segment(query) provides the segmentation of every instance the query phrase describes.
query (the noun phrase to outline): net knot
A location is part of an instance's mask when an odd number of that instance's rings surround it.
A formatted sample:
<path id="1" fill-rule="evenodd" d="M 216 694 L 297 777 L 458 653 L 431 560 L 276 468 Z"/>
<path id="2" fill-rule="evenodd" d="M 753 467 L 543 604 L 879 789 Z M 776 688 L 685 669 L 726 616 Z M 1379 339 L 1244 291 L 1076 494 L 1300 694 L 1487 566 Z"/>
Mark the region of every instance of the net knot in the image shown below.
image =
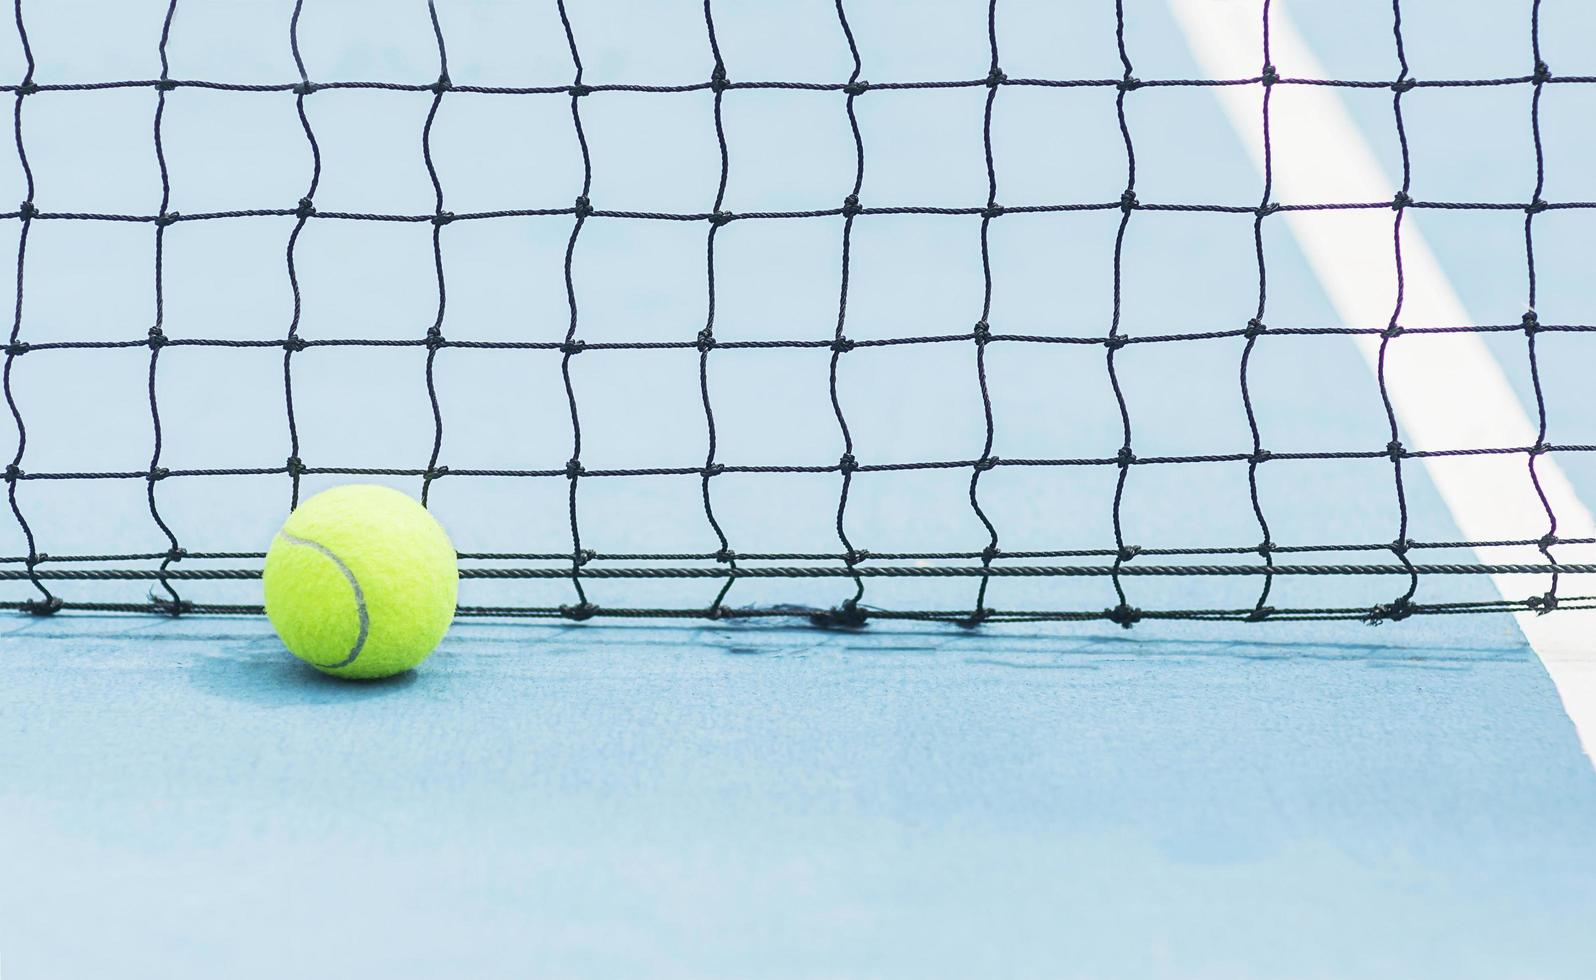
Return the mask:
<path id="1" fill-rule="evenodd" d="M 430 482 L 449 475 L 450 470 L 447 465 L 433 465 L 426 469 L 422 474 L 425 481 Z"/>
<path id="2" fill-rule="evenodd" d="M 981 211 L 981 216 L 986 219 L 991 219 L 1002 216 L 1005 212 L 1003 206 L 995 202 L 991 202 Z"/>
<path id="3" fill-rule="evenodd" d="M 302 197 L 298 202 L 295 211 L 295 215 L 300 218 L 306 218 L 316 215 L 316 210 L 310 197 Z"/>
<path id="4" fill-rule="evenodd" d="M 1521 318 L 1521 322 L 1524 333 L 1528 336 L 1533 337 L 1541 328 L 1537 314 L 1533 311 L 1527 311 Z"/>
<path id="5" fill-rule="evenodd" d="M 1398 191 L 1394 196 L 1390 205 L 1393 211 L 1401 211 L 1412 204 L 1413 200 L 1409 194 L 1405 191 Z"/>
<path id="6" fill-rule="evenodd" d="M 1395 323 L 1391 323 L 1381 332 L 1380 336 L 1385 339 L 1394 339 L 1401 336 L 1404 332 L 1404 328 L 1399 324 Z"/>
<path id="7" fill-rule="evenodd" d="M 722 226 L 736 219 L 736 214 L 729 211 L 721 210 L 717 210 L 709 215 L 709 220 L 712 225 L 716 227 Z"/>
<path id="8" fill-rule="evenodd" d="M 1391 83 L 1390 88 L 1395 92 L 1399 94 L 1408 92 L 1416 88 L 1418 84 L 1417 80 L 1409 77 L 1404 77 L 1396 80 Z"/>
<path id="9" fill-rule="evenodd" d="M 178 86 L 177 82 L 169 78 L 164 76 L 157 80 L 154 87 L 158 91 L 163 93 L 175 90 Z"/>
<path id="10" fill-rule="evenodd" d="M 1246 621 L 1251 622 L 1262 622 L 1274 614 L 1276 608 L 1269 606 L 1258 606 L 1247 614 Z"/>
<path id="11" fill-rule="evenodd" d="M 307 349 L 309 345 L 306 340 L 297 335 L 292 335 L 284 339 L 282 346 L 286 351 L 295 352 L 299 352 Z"/>
<path id="12" fill-rule="evenodd" d="M 44 598 L 27 600 L 22 605 L 23 611 L 35 616 L 45 616 L 52 615 L 64 607 L 64 601 L 58 596 L 50 595 Z"/>
<path id="13" fill-rule="evenodd" d="M 990 88 L 995 88 L 1007 81 L 1007 76 L 1000 68 L 994 64 L 983 82 Z"/>
<path id="14" fill-rule="evenodd" d="M 812 625 L 823 628 L 840 628 L 857 629 L 866 625 L 868 617 L 855 600 L 849 599 L 840 605 L 829 610 L 817 610 L 811 613 L 809 618 Z"/>
<path id="15" fill-rule="evenodd" d="M 842 214 L 847 217 L 854 217 L 861 213 L 862 209 L 858 196 L 855 194 L 850 194 L 844 200 L 842 210 Z"/>
<path id="16" fill-rule="evenodd" d="M 298 477 L 302 475 L 306 472 L 306 468 L 302 460 L 296 456 L 289 456 L 286 461 L 286 470 L 288 474 L 293 477 Z"/>
<path id="17" fill-rule="evenodd" d="M 25 220 L 36 217 L 40 213 L 37 207 L 30 201 L 23 201 L 19 207 L 19 217 Z"/>
<path id="18" fill-rule="evenodd" d="M 851 547 L 843 556 L 844 563 L 851 567 L 861 563 L 865 561 L 869 558 L 871 553 L 867 550 L 861 549 L 855 549 Z"/>
<path id="19" fill-rule="evenodd" d="M 446 346 L 447 342 L 438 326 L 435 325 L 428 328 L 424 344 L 429 351 L 435 351 Z"/>
<path id="20" fill-rule="evenodd" d="M 972 467 L 976 473 L 988 472 L 1000 464 L 1000 457 L 988 455 L 976 460 Z"/>
<path id="21" fill-rule="evenodd" d="M 1144 83 L 1136 77 L 1128 74 L 1117 82 L 1116 87 L 1120 92 L 1128 92 L 1137 90 L 1142 87 Z"/>
<path id="22" fill-rule="evenodd" d="M 175 546 L 168 549 L 164 561 L 168 563 L 179 562 L 189 554 L 186 549 L 179 546 Z"/>
<path id="23" fill-rule="evenodd" d="M 584 621 L 593 617 L 596 613 L 598 607 L 591 603 L 585 601 L 578 604 L 560 606 L 560 612 L 563 617 L 575 621 Z"/>
<path id="24" fill-rule="evenodd" d="M 572 559 L 575 567 L 585 567 L 596 558 L 596 551 L 592 549 L 580 549 L 574 552 Z"/>
<path id="25" fill-rule="evenodd" d="M 736 552 L 726 547 L 722 547 L 713 554 L 714 559 L 717 563 L 728 564 L 735 562 L 736 558 Z"/>
<path id="26" fill-rule="evenodd" d="M 17 86 L 16 91 L 19 96 L 26 96 L 36 94 L 40 91 L 38 84 L 30 78 Z"/>
<path id="27" fill-rule="evenodd" d="M 1142 616 L 1142 611 L 1123 602 L 1117 606 L 1105 612 L 1105 616 L 1108 620 L 1128 629 L 1141 620 Z"/>
<path id="28" fill-rule="evenodd" d="M 450 223 L 455 219 L 454 213 L 449 211 L 439 211 L 431 217 L 431 223 L 437 227 L 441 227 Z"/>
<path id="29" fill-rule="evenodd" d="M 4 470 L 4 480 L 8 483 L 14 483 L 20 480 L 24 477 L 24 471 L 17 465 L 13 463 L 7 464 Z"/>
<path id="30" fill-rule="evenodd" d="M 1121 545 L 1116 552 L 1116 563 L 1125 563 L 1131 561 L 1142 553 L 1142 547 L 1137 545 Z"/>
<path id="31" fill-rule="evenodd" d="M 1267 560 L 1275 550 L 1277 546 L 1271 540 L 1265 539 L 1255 549 L 1258 554 L 1263 558 Z"/>
<path id="32" fill-rule="evenodd" d="M 716 477 L 725 473 L 726 469 L 725 464 L 718 462 L 713 462 L 706 465 L 701 471 L 701 475 L 706 478 Z"/>
<path id="33" fill-rule="evenodd" d="M 857 80 L 849 83 L 843 87 L 843 91 L 850 96 L 856 96 L 861 95 L 868 91 L 870 87 L 870 82 L 863 80 Z"/>
<path id="34" fill-rule="evenodd" d="M 1526 213 L 1532 215 L 1543 213 L 1549 209 L 1550 205 L 1544 200 L 1536 196 L 1525 209 Z"/>
<path id="35" fill-rule="evenodd" d="M 180 220 L 181 216 L 180 212 L 174 211 L 162 212 L 155 217 L 155 224 L 159 227 L 166 227 Z"/>
<path id="36" fill-rule="evenodd" d="M 585 473 L 585 469 L 578 458 L 574 457 L 565 463 L 564 472 L 568 479 L 574 480 Z"/>
<path id="37" fill-rule="evenodd" d="M 1248 458 L 1249 464 L 1256 465 L 1271 461 L 1273 459 L 1273 455 L 1271 451 L 1260 448 L 1252 453 Z"/>
<path id="38" fill-rule="evenodd" d="M 29 343 L 22 341 L 17 341 L 8 344 L 4 349 L 7 356 L 10 357 L 19 356 L 26 353 L 31 349 Z"/>
<path id="39" fill-rule="evenodd" d="M 835 353 L 844 353 L 852 351 L 855 347 L 855 342 L 848 338 L 844 337 L 837 337 L 830 343 L 830 349 Z"/>
<path id="40" fill-rule="evenodd" d="M 193 611 L 193 605 L 190 601 L 179 598 L 164 597 L 151 594 L 149 598 L 152 606 L 158 611 L 175 618 Z"/>
<path id="41" fill-rule="evenodd" d="M 1253 210 L 1256 217 L 1261 218 L 1267 217 L 1277 213 L 1281 210 L 1281 205 L 1277 202 L 1265 202 Z"/>
<path id="42" fill-rule="evenodd" d="M 702 353 L 706 353 L 716 347 L 717 342 L 710 327 L 707 327 L 698 332 L 695 345 L 698 351 Z"/>
<path id="43" fill-rule="evenodd" d="M 731 84 L 728 79 L 727 73 L 723 64 L 717 64 L 711 73 L 710 82 L 710 86 L 711 90 L 717 93 L 721 93 L 728 89 Z"/>
<path id="44" fill-rule="evenodd" d="M 1407 597 L 1403 596 L 1387 604 L 1381 604 L 1374 606 L 1364 620 L 1370 625 L 1379 625 L 1386 621 L 1399 622 L 1408 618 L 1414 614 L 1416 610 L 1414 606 Z"/>
<path id="45" fill-rule="evenodd" d="M 1104 339 L 1104 344 L 1107 349 L 1111 351 L 1116 351 L 1126 346 L 1129 342 L 1129 338 L 1118 334 L 1114 334 Z"/>
<path id="46" fill-rule="evenodd" d="M 984 344 L 990 341 L 991 337 L 991 331 L 990 324 L 984 320 L 980 320 L 973 326 L 972 337 L 978 344 Z"/>
<path id="47" fill-rule="evenodd" d="M 1136 457 L 1130 446 L 1126 445 L 1121 448 L 1116 455 L 1115 459 L 1118 466 L 1123 469 L 1136 463 Z"/>
<path id="48" fill-rule="evenodd" d="M 1557 608 L 1559 600 L 1555 593 L 1549 591 L 1543 595 L 1526 599 L 1526 605 L 1531 609 L 1542 615 L 1551 612 Z"/>
<path id="49" fill-rule="evenodd" d="M 566 356 L 574 356 L 581 353 L 585 350 L 585 341 L 578 339 L 572 339 L 564 342 L 560 345 L 559 350 Z"/>
<path id="50" fill-rule="evenodd" d="M 591 86 L 579 82 L 571 85 L 567 89 L 568 93 L 573 97 L 578 98 L 589 95 L 594 91 Z"/>
<path id="51" fill-rule="evenodd" d="M 158 482 L 164 479 L 170 475 L 169 468 L 157 466 L 150 469 L 146 475 L 146 480 L 151 483 Z"/>
<path id="52" fill-rule="evenodd" d="M 306 96 L 315 93 L 320 88 L 317 84 L 308 80 L 304 80 L 293 87 L 293 92 L 299 96 Z"/>
<path id="53" fill-rule="evenodd" d="M 1249 339 L 1257 337 L 1267 332 L 1267 325 L 1260 319 L 1256 317 L 1248 320 L 1244 334 Z"/>
<path id="54" fill-rule="evenodd" d="M 1538 85 L 1544 84 L 1552 80 L 1553 75 L 1548 65 L 1543 61 L 1537 60 L 1532 77 L 1533 82 Z"/>
<path id="55" fill-rule="evenodd" d="M 594 210 L 588 197 L 584 195 L 576 197 L 574 204 L 574 215 L 579 218 L 584 218 L 592 215 Z"/>
<path id="56" fill-rule="evenodd" d="M 1395 555 L 1399 557 L 1406 555 L 1411 548 L 1413 548 L 1415 543 L 1409 539 L 1400 539 L 1392 542 L 1388 547 L 1390 551 Z"/>
<path id="57" fill-rule="evenodd" d="M 1558 539 L 1554 532 L 1548 532 L 1537 541 L 1538 548 L 1543 552 L 1547 552 L 1550 548 L 1558 543 Z"/>
<path id="58" fill-rule="evenodd" d="M 957 625 L 966 628 L 975 628 L 979 626 L 994 614 L 994 610 L 986 607 L 974 609 L 969 616 L 961 620 L 957 621 Z"/>
<path id="59" fill-rule="evenodd" d="M 451 90 L 453 86 L 451 81 L 447 73 L 442 73 L 439 77 L 429 88 L 434 93 L 440 95 Z"/>
<path id="60" fill-rule="evenodd" d="M 1260 81 L 1265 87 L 1271 86 L 1278 82 L 1280 77 L 1276 68 L 1271 64 L 1267 64 L 1263 66 L 1260 76 Z"/>
<path id="61" fill-rule="evenodd" d="M 983 565 L 990 565 L 992 561 L 1001 555 L 1000 549 L 994 544 L 989 544 L 981 550 L 980 555 Z"/>
<path id="62" fill-rule="evenodd" d="M 851 453 L 845 453 L 840 457 L 838 466 L 841 473 L 845 474 L 852 474 L 857 470 L 859 465 L 855 456 Z"/>
<path id="63" fill-rule="evenodd" d="M 1539 441 L 1528 448 L 1527 453 L 1532 457 L 1543 455 L 1550 451 L 1550 446 L 1543 441 Z"/>
<path id="64" fill-rule="evenodd" d="M 164 334 L 159 326 L 152 326 L 148 332 L 146 344 L 152 351 L 158 350 L 163 347 L 168 343 L 168 339 Z"/>
<path id="65" fill-rule="evenodd" d="M 1400 440 L 1392 440 L 1385 446 L 1385 453 L 1393 462 L 1398 461 L 1406 456 L 1406 451 Z"/>
<path id="66" fill-rule="evenodd" d="M 1137 197 L 1133 190 L 1127 189 L 1122 194 L 1119 200 L 1119 206 L 1121 211 L 1128 214 L 1131 211 L 1136 209 L 1139 205 Z"/>

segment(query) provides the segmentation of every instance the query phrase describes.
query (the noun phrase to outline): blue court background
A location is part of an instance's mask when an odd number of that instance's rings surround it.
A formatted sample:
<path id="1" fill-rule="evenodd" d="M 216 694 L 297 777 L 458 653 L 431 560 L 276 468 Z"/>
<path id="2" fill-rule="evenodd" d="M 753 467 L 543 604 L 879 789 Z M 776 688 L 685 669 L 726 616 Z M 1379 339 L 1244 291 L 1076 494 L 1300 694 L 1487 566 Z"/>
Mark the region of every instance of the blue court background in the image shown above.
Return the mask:
<path id="1" fill-rule="evenodd" d="M 0 623 L 0 968 L 5 975 L 956 976 L 1579 976 L 1593 953 L 1596 781 L 1545 673 L 1508 618 L 1435 619 L 1385 626 L 885 628 L 858 635 L 742 626 L 460 624 L 422 671 L 382 685 L 335 685 L 285 657 L 263 621 L 61 617 Z M 170 93 L 163 130 L 175 210 L 286 206 L 306 192 L 310 157 L 289 94 Z M 30 471 L 143 469 L 152 449 L 144 350 L 29 354 L 13 370 Z M 431 138 L 448 209 L 567 206 L 581 180 L 566 98 L 448 95 Z M 303 458 L 314 465 L 423 466 L 434 435 L 419 350 L 319 349 L 295 357 Z M 31 95 L 22 122 L 41 209 L 153 213 L 161 185 L 150 138 L 153 91 Z M 977 218 L 871 217 L 855 225 L 849 337 L 964 332 L 980 312 Z M 1123 328 L 1134 335 L 1234 328 L 1257 302 L 1249 216 L 1135 214 L 1127 237 Z M 298 246 L 306 337 L 416 337 L 436 313 L 429 227 L 314 221 Z M 850 353 L 838 383 L 862 461 L 975 457 L 984 434 L 972 349 L 946 345 Z M 690 339 L 705 319 L 704 225 L 590 221 L 574 264 L 584 339 Z M 153 229 L 146 224 L 36 222 L 29 248 L 24 338 L 137 339 L 153 318 Z M 707 211 L 719 172 L 709 93 L 584 98 L 597 207 Z M 164 353 L 158 378 L 167 466 L 276 466 L 287 453 L 279 352 L 184 348 Z M 571 446 L 557 355 L 445 350 L 437 361 L 447 465 L 562 466 Z M 483 339 L 564 336 L 564 218 L 458 223 L 444 230 L 448 337 Z M 853 148 L 839 94 L 728 92 L 729 211 L 834 207 L 852 183 Z M 282 255 L 290 219 L 177 224 L 167 232 L 165 331 L 172 336 L 280 337 L 291 312 Z M 830 337 L 836 314 L 840 221 L 733 222 L 719 239 L 717 335 L 725 339 Z M 1102 334 L 1117 213 L 1004 217 L 993 225 L 995 332 Z M 1001 90 L 993 119 L 1000 201 L 1117 200 L 1126 176 L 1110 90 Z M 589 466 L 699 465 L 706 445 L 695 352 L 585 355 L 573 363 Z M 982 204 L 981 89 L 861 96 L 866 204 Z M 1112 456 L 1121 438 L 1099 348 L 992 347 L 987 360 L 999 456 Z M 717 352 L 710 361 L 722 460 L 828 464 L 842 449 L 825 382 L 829 352 Z M 1416 197 L 1522 201 L 1534 185 L 1526 87 L 1408 95 Z M 324 162 L 319 209 L 431 212 L 419 133 L 431 95 L 332 91 L 308 100 Z M 1259 346 L 1250 382 L 1269 448 L 1366 449 L 1387 439 L 1375 382 L 1344 337 Z M 1135 346 L 1120 358 L 1139 454 L 1233 452 L 1250 446 L 1236 379 L 1240 341 Z M 1165 88 L 1135 92 L 1128 105 L 1142 200 L 1255 204 L 1261 186 L 1210 94 Z M 589 81 L 697 81 L 711 66 L 700 4 L 581 4 L 571 10 Z M 1388 464 L 1359 461 L 1266 468 L 1260 490 L 1276 541 L 1389 540 L 1397 528 Z M 308 3 L 299 34 L 312 78 L 431 80 L 438 64 L 423 4 Z M 982 77 L 987 60 L 983 4 L 861 3 L 848 11 L 870 80 Z M 1126 489 L 1127 540 L 1168 546 L 1255 542 L 1244 466 L 1139 467 Z M 162 3 L 25 6 L 40 81 L 154 77 Z M 455 83 L 565 83 L 572 67 L 552 4 L 447 3 L 440 12 Z M 851 537 L 873 551 L 984 546 L 962 471 L 861 475 L 849 509 Z M 981 494 L 1007 549 L 1108 544 L 1112 470 L 992 471 Z M 852 67 L 829 3 L 717 7 L 714 11 L 731 78 L 836 80 Z M 292 80 L 285 3 L 179 4 L 169 49 L 174 78 Z M 1406 2 L 1403 22 L 1417 76 L 1481 77 L 1529 71 L 1528 4 Z M 563 480 L 441 480 L 431 502 L 463 551 L 568 549 Z M 164 549 L 138 480 L 25 483 L 18 498 L 45 552 Z M 1002 67 L 1013 77 L 1117 77 L 1111 4 L 1002 2 L 998 18 Z M 583 482 L 584 545 L 602 550 L 713 550 L 695 479 Z M 837 479 L 829 475 L 716 480 L 715 510 L 738 551 L 833 549 Z M 1417 217 L 1478 322 L 1515 322 L 1524 307 L 1522 215 L 1426 214 Z M 181 542 L 193 550 L 259 550 L 283 515 L 287 479 L 166 480 L 157 497 Z M 1333 76 L 1395 75 L 1385 2 L 1289 6 Z M 1592 322 L 1582 211 L 1537 223 L 1542 320 Z M 1592 199 L 1583 86 L 1561 86 L 1543 100 L 1549 198 Z M 1542 358 L 1553 441 L 1591 441 L 1584 337 L 1555 334 Z M 1335 322 L 1282 224 L 1268 232 L 1271 324 Z M 1161 2 L 1127 9 L 1127 46 L 1139 77 L 1192 77 L 1197 69 Z M 1562 1 L 1543 10 L 1543 57 L 1561 74 L 1590 73 L 1592 12 Z M 989 603 L 1013 607 L 1113 605 L 1106 581 L 994 581 Z M 1250 604 L 1256 582 L 1132 580 L 1136 605 Z M 866 603 L 960 608 L 973 602 L 973 582 L 870 582 Z M 1396 581 L 1281 580 L 1274 601 L 1379 602 L 1401 591 Z M 707 602 L 712 585 L 593 584 L 601 603 Z M 850 586 L 740 582 L 728 602 L 837 602 Z M 1348 97 L 1389 169 L 1396 170 L 1389 91 Z M 1409 468 L 1414 538 L 1457 535 L 1420 469 Z M 556 583 L 470 584 L 461 601 L 571 601 Z M 1429 579 L 1421 597 L 1482 597 L 1488 581 Z M 187 598 L 251 602 L 251 585 L 192 583 Z M 1491 341 L 1526 393 L 1521 337 Z M 144 598 L 136 584 L 62 588 L 68 596 Z M 15 40 L 0 33 L 5 78 L 22 76 Z M 1596 474 L 1576 455 L 1558 460 L 1583 489 Z M 17 161 L 0 153 L 0 176 L 22 197 Z M 27 550 L 7 520 L 0 553 Z"/>

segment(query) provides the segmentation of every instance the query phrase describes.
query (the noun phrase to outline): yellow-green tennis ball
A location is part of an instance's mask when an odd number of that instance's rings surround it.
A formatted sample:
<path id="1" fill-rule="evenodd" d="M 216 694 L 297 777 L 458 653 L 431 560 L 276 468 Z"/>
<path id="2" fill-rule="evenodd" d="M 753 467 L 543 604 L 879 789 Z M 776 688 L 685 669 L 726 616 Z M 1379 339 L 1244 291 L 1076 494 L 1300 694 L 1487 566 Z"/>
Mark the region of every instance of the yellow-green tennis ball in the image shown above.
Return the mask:
<path id="1" fill-rule="evenodd" d="M 385 677 L 411 669 L 426 658 L 443 638 L 455 612 L 458 583 L 457 554 L 440 524 L 412 498 L 394 489 L 371 485 L 345 485 L 319 493 L 296 507 L 268 548 L 263 575 L 266 614 L 288 650 L 317 669 L 340 677 L 362 679 Z"/>

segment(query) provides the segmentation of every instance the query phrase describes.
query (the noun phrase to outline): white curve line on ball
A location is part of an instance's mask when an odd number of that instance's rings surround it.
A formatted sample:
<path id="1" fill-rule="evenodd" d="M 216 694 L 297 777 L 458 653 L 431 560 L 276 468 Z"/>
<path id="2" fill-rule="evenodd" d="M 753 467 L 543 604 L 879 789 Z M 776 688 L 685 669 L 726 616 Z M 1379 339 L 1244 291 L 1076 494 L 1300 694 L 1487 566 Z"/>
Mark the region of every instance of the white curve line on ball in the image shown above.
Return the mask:
<path id="1" fill-rule="evenodd" d="M 337 669 L 349 666 L 359 656 L 368 637 L 369 625 L 369 617 L 363 591 L 351 569 L 332 551 L 319 543 L 292 535 L 286 532 L 279 532 L 279 536 L 289 544 L 312 548 L 333 562 L 353 589 L 359 623 L 358 635 L 353 646 L 347 656 L 340 662 L 328 665 L 319 665 L 326 669 Z"/>

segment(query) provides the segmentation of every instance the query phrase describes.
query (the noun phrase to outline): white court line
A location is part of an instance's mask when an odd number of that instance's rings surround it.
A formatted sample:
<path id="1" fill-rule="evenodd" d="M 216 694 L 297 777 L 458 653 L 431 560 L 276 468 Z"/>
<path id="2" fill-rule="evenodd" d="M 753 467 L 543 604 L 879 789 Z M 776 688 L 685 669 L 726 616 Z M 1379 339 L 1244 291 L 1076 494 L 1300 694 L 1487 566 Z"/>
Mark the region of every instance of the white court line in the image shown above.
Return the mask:
<path id="1" fill-rule="evenodd" d="M 1534 445 L 1536 429 L 1495 358 L 1477 333 L 1394 338 L 1387 354 L 1388 389 L 1408 449 Z M 1391 200 L 1401 184 L 1384 171 L 1335 90 L 1317 86 L 1276 86 L 1271 116 L 1271 144 L 1274 148 L 1274 200 L 1284 203 Z M 1283 216 L 1344 323 L 1362 326 L 1385 326 L 1395 305 L 1392 210 L 1287 213 Z M 1530 483 L 1525 457 L 1516 455 L 1421 461 L 1467 539 L 1537 538 L 1547 530 L 1544 513 Z M 1596 618 L 1588 614 L 1537 614 L 1517 613 L 1517 622 L 1555 685 L 1587 755 L 1596 760 Z M 1171 8 L 1204 72 L 1211 78 L 1255 77 L 1262 69 L 1262 0 L 1170 0 Z M 1402 241 L 1406 290 L 1401 322 L 1407 326 L 1458 325 L 1473 323 L 1408 211 Z M 1541 484 L 1558 518 L 1559 537 L 1596 537 L 1596 522 L 1552 457 L 1543 455 L 1536 465 Z M 1328 77 L 1277 0 L 1270 17 L 1271 57 L 1282 77 Z M 1217 87 L 1214 93 L 1262 173 L 1261 85 Z M 1497 575 L 1492 580 L 1503 597 L 1520 599 L 1539 591 L 1534 577 Z M 1494 562 L 1535 564 L 1545 561 L 1534 547 L 1491 550 Z M 1372 370 L 1381 339 L 1360 334 L 1355 340 Z M 1562 593 L 1567 595 L 1580 577 L 1564 575 Z M 1533 188 L 1534 171 L 1525 173 L 1525 200 Z"/>

